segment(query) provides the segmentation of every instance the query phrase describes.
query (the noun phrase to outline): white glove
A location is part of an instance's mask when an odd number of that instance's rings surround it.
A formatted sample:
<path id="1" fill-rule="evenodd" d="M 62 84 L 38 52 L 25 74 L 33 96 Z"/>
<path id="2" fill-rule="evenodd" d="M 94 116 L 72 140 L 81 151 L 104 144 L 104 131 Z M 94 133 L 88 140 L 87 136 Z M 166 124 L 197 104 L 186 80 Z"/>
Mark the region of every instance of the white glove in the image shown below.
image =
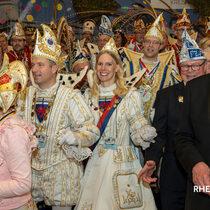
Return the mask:
<path id="1" fill-rule="evenodd" d="M 73 132 L 69 129 L 64 129 L 60 131 L 59 130 L 59 135 L 58 140 L 60 145 L 66 144 L 70 146 L 77 146 L 79 144 Z"/>
<path id="2" fill-rule="evenodd" d="M 138 131 L 139 134 L 144 141 L 153 142 L 153 139 L 157 136 L 156 129 L 153 127 L 149 125 L 144 125 L 146 126 L 142 126 Z"/>

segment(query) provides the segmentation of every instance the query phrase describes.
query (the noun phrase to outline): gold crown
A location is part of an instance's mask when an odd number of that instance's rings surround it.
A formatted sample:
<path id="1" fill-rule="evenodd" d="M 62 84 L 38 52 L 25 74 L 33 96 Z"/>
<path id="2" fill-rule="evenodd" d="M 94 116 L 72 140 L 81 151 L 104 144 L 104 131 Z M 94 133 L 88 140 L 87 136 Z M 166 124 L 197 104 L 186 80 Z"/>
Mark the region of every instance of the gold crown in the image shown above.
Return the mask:
<path id="1" fill-rule="evenodd" d="M 32 59 L 34 57 L 43 57 L 53 61 L 60 67 L 62 66 L 62 63 L 64 63 L 66 59 L 67 56 L 62 56 L 61 58 L 61 47 L 58 43 L 57 45 L 57 40 L 54 33 L 53 32 L 50 27 L 44 24 L 41 24 L 44 33 L 42 37 L 38 29 L 37 30 L 37 35 L 35 47 L 34 51 L 32 55 Z"/>
<path id="2" fill-rule="evenodd" d="M 14 61 L 10 63 L 7 54 L 4 54 L 4 58 L 2 67 L 0 71 L 0 106 L 4 112 L 2 113 L 6 113 L 11 106 L 14 105 L 16 96 L 17 96 L 19 84 L 21 86 L 21 90 L 20 91 L 24 90 L 26 86 L 28 78 L 28 74 L 25 65 L 20 61 Z"/>
<path id="3" fill-rule="evenodd" d="M 102 49 L 101 51 L 105 51 L 106 50 L 114 52 L 116 54 L 118 54 L 118 52 L 115 42 L 113 38 L 110 38 L 109 40 Z"/>
<path id="4" fill-rule="evenodd" d="M 14 30 L 12 34 L 11 38 L 19 38 L 26 39 L 25 35 L 22 25 L 23 24 L 19 21 L 17 21 L 14 26 Z"/>
<path id="5" fill-rule="evenodd" d="M 163 38 L 159 23 L 159 22 L 163 21 L 163 18 L 162 13 L 161 13 L 154 22 L 148 31 L 145 36 L 145 38 L 150 37 L 154 37 L 158 39 L 162 42 L 163 40 Z"/>

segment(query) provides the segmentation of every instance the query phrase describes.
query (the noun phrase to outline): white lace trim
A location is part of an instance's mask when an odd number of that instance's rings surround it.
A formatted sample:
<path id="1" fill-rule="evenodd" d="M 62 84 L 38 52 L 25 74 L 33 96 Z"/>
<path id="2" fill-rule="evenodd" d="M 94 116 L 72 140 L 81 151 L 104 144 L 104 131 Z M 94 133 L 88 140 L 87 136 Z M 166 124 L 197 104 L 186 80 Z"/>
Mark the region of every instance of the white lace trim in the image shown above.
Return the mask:
<path id="1" fill-rule="evenodd" d="M 62 147 L 64 151 L 67 156 L 67 158 L 71 159 L 75 159 L 75 160 L 80 162 L 86 159 L 92 155 L 92 151 L 89 148 L 85 147 L 70 146 L 66 144 L 65 144 L 63 145 L 62 146 Z"/>

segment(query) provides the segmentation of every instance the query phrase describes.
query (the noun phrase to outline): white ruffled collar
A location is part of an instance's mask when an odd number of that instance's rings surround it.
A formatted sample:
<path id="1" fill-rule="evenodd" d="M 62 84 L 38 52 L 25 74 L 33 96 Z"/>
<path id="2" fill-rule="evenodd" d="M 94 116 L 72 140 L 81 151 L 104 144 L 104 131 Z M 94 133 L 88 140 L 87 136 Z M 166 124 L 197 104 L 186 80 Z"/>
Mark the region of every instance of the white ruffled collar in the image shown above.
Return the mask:
<path id="1" fill-rule="evenodd" d="M 116 89 L 116 85 L 114 82 L 114 84 L 108 87 L 104 87 L 100 85 L 99 86 L 99 90 L 100 94 L 103 93 L 107 93 L 114 92 L 112 91 Z"/>

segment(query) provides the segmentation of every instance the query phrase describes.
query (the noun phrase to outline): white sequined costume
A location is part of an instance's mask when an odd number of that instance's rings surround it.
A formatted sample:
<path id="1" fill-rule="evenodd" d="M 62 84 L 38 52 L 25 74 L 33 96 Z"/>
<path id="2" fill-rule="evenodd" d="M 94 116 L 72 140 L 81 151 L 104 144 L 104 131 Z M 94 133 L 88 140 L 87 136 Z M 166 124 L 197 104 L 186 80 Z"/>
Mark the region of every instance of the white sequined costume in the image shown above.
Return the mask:
<path id="1" fill-rule="evenodd" d="M 37 129 L 40 125 L 36 114 L 32 117 L 34 98 L 36 93 L 36 103 L 39 98 L 50 99 L 56 93 L 55 99 L 45 122 L 46 126 L 46 130 L 42 133 L 44 136 L 44 142 L 32 158 L 32 194 L 35 200 L 38 201 L 44 200 L 47 205 L 54 206 L 71 206 L 76 204 L 80 190 L 80 181 L 83 175 L 83 169 L 82 162 L 76 160 L 68 157 L 72 154 L 67 150 L 71 147 L 60 146 L 57 139 L 59 131 L 68 127 L 73 131 L 79 141 L 79 147 L 87 147 L 94 143 L 99 138 L 99 130 L 93 123 L 93 118 L 84 100 L 84 97 L 80 94 L 79 90 L 73 90 L 64 86 L 60 85 L 57 81 L 56 84 L 47 90 L 42 90 L 37 87 L 30 86 L 27 92 L 25 102 L 21 109 L 24 113 L 20 113 L 26 120 L 36 125 Z"/>
<path id="2" fill-rule="evenodd" d="M 140 136 L 136 138 L 131 137 L 144 126 L 148 123 L 143 116 L 143 108 L 141 96 L 134 88 L 127 93 L 113 113 L 101 138 L 88 162 L 82 184 L 81 192 L 78 203 L 76 207 L 77 210 L 118 210 L 116 209 L 152 210 L 156 209 L 154 199 L 149 185 L 140 181 L 140 188 L 138 182 L 137 175 L 140 171 L 142 167 L 138 158 L 138 149 L 135 145 L 142 146 L 144 149 L 148 147 L 150 143 L 142 140 Z M 99 110 L 99 102 L 96 97 L 92 98 L 87 90 L 85 94 L 86 100 L 93 114 L 95 120 L 95 124 L 97 124 L 102 113 Z M 115 83 L 114 85 L 104 88 L 99 85 L 100 97 L 114 97 L 113 91 L 116 87 Z M 107 138 L 114 138 L 116 149 L 107 148 L 104 146 Z"/>

